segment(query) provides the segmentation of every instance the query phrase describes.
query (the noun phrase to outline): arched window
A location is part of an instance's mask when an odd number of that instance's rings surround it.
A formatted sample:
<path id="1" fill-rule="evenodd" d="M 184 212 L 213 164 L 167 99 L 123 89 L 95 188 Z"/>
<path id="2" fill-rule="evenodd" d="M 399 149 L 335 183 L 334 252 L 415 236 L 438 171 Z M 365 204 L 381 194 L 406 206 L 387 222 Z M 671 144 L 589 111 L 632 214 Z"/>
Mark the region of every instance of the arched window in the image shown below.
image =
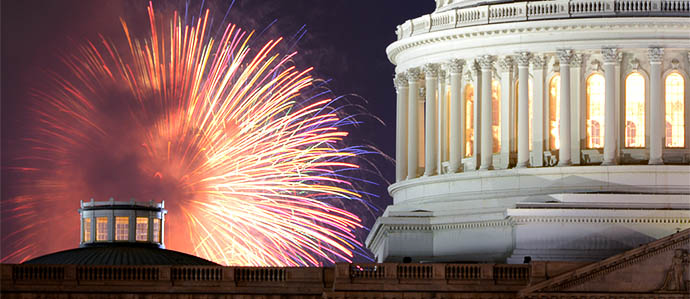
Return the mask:
<path id="1" fill-rule="evenodd" d="M 560 96 L 560 74 L 555 74 L 552 78 L 549 83 L 549 150 L 555 150 L 559 149 L 559 122 L 560 112 L 559 108 Z"/>
<path id="2" fill-rule="evenodd" d="M 625 84 L 625 116 L 626 124 L 625 147 L 645 147 L 645 78 L 638 72 L 633 72 L 626 77 Z"/>
<path id="3" fill-rule="evenodd" d="M 532 150 L 532 122 L 533 114 L 532 110 L 533 90 L 533 85 L 532 78 L 529 78 L 528 83 L 528 150 Z M 516 104 L 515 123 L 515 128 L 514 130 L 516 138 L 518 134 L 517 129 L 518 131 L 519 103 L 519 80 L 516 80 L 515 95 L 517 106 Z M 517 147 L 517 141 L 516 143 Z"/>
<path id="4" fill-rule="evenodd" d="M 465 156 L 469 157 L 473 155 L 474 139 L 474 86 L 468 83 L 465 87 L 465 92 L 464 96 L 465 100 L 465 131 Z"/>
<path id="5" fill-rule="evenodd" d="M 605 96 L 605 79 L 603 75 L 595 73 L 595 74 L 590 75 L 586 81 L 587 111 L 587 148 L 603 148 L 603 144 L 604 138 L 603 134 L 604 130 L 603 126 L 604 120 Z"/>
<path id="6" fill-rule="evenodd" d="M 501 140 L 501 129 L 500 125 L 501 121 L 500 108 L 500 82 L 497 80 L 492 80 L 492 120 L 493 142 L 493 153 L 497 153 L 500 152 L 501 146 L 500 142 Z"/>
<path id="7" fill-rule="evenodd" d="M 684 147 L 684 137 L 685 132 L 684 123 L 684 83 L 685 85 L 684 78 L 677 72 L 672 72 L 666 77 L 665 84 L 665 104 L 666 116 L 665 116 L 667 125 L 665 139 L 666 147 Z"/>

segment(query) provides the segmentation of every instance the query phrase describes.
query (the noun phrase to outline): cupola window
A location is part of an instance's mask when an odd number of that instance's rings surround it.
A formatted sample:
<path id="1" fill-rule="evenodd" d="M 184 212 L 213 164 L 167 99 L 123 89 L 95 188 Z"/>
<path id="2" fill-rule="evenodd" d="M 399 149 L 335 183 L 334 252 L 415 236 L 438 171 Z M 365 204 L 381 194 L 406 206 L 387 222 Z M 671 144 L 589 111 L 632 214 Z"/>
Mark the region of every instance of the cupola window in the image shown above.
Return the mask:
<path id="1" fill-rule="evenodd" d="M 148 237 L 148 218 L 146 217 L 137 217 L 136 220 L 136 241 L 147 241 Z"/>
<path id="2" fill-rule="evenodd" d="M 128 239 L 128 235 L 129 217 L 115 217 L 116 219 L 116 229 L 115 240 L 120 241 L 127 241 Z"/>
<path id="3" fill-rule="evenodd" d="M 96 220 L 96 241 L 106 241 L 108 237 L 108 218 L 106 217 L 97 217 Z"/>

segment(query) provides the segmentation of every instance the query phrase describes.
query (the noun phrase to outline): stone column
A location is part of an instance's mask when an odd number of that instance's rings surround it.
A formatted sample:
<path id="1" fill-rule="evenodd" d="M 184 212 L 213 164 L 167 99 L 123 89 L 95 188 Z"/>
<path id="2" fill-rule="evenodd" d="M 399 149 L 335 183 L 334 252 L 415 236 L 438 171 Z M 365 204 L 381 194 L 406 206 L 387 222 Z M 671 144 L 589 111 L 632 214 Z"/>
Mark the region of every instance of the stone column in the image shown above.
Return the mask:
<path id="1" fill-rule="evenodd" d="M 662 98 L 661 67 L 663 56 L 663 48 L 649 48 L 648 53 L 650 64 L 650 121 L 649 164 L 663 164 L 662 153 L 664 130 L 664 126 L 665 122 L 663 112 L 665 108 L 664 105 L 664 101 Z"/>
<path id="2" fill-rule="evenodd" d="M 436 174 L 436 153 L 437 139 L 436 124 L 437 120 L 436 107 L 436 93 L 438 70 L 438 65 L 434 64 L 425 64 L 423 70 L 425 75 L 426 89 L 425 124 L 425 167 L 424 176 L 430 176 Z"/>
<path id="3" fill-rule="evenodd" d="M 516 167 L 521 168 L 529 166 L 529 102 L 528 104 L 529 96 L 528 90 L 529 82 L 529 64 L 531 56 L 530 52 L 522 52 L 517 56 L 518 66 L 518 114 L 517 118 L 518 123 L 517 138 L 518 143 L 517 150 L 517 162 Z"/>
<path id="4" fill-rule="evenodd" d="M 481 140 L 480 138 L 482 130 L 481 129 L 481 104 L 482 100 L 481 95 L 482 78 L 481 71 L 478 60 L 474 60 L 474 61 L 470 67 L 471 71 L 470 75 L 474 81 L 474 94 L 473 117 L 474 115 L 473 126 L 474 141 L 473 144 L 473 153 L 472 160 L 474 164 L 475 170 L 479 168 L 481 156 Z"/>
<path id="5" fill-rule="evenodd" d="M 464 126 L 462 124 L 465 116 L 462 114 L 463 108 L 463 95 L 461 92 L 461 80 L 464 61 L 459 59 L 453 59 L 448 64 L 450 76 L 450 103 L 449 107 L 450 117 L 450 123 L 449 132 L 450 136 L 449 147 L 449 173 L 455 173 L 460 171 L 461 162 L 464 155 L 464 144 L 462 144 L 461 134 L 464 130 Z"/>
<path id="6" fill-rule="evenodd" d="M 489 55 L 484 55 L 479 60 L 481 71 L 481 91 L 480 95 L 481 101 L 481 146 L 480 150 L 481 160 L 480 170 L 489 170 L 493 169 L 493 158 L 492 113 L 492 92 L 491 88 L 492 74 L 492 65 L 495 58 Z"/>
<path id="7" fill-rule="evenodd" d="M 499 108 L 500 114 L 499 125 L 500 137 L 499 142 L 500 146 L 499 155 L 500 158 L 497 164 L 493 164 L 494 169 L 507 169 L 510 165 L 510 156 L 516 147 L 516 138 L 514 129 L 516 117 L 514 112 L 517 107 L 515 102 L 513 102 L 514 97 L 513 95 L 515 90 L 513 78 L 514 70 L 514 59 L 510 56 L 506 56 L 498 60 L 498 64 L 500 73 L 500 94 L 500 104 Z M 492 80 L 496 77 L 492 74 Z"/>
<path id="8" fill-rule="evenodd" d="M 448 133 L 448 118 L 447 114 L 448 108 L 448 102 L 446 98 L 446 71 L 442 69 L 439 64 L 438 79 L 437 114 L 437 133 L 438 137 L 437 150 L 437 174 L 443 174 L 443 161 L 448 161 L 447 152 L 447 143 L 448 141 L 446 137 Z"/>
<path id="9" fill-rule="evenodd" d="M 408 82 L 408 119 L 407 126 L 408 130 L 407 135 L 408 135 L 407 166 L 407 179 L 413 179 L 417 177 L 418 165 L 418 149 L 419 145 L 418 126 L 419 119 L 418 118 L 418 101 L 417 96 L 419 92 L 419 87 L 420 71 L 415 68 L 407 70 L 406 75 Z"/>
<path id="10" fill-rule="evenodd" d="M 547 122 L 547 118 L 544 112 L 545 105 L 549 105 L 547 101 L 544 97 L 548 89 L 548 85 L 545 86 L 545 78 L 544 69 L 548 59 L 542 55 L 535 55 L 532 60 L 534 81 L 533 100 L 533 113 L 532 136 L 532 158 L 530 163 L 532 167 L 543 167 L 544 143 L 545 139 L 544 128 L 548 128 Z"/>
<path id="11" fill-rule="evenodd" d="M 585 124 L 582 120 L 585 116 L 582 108 L 587 104 L 582 99 L 582 95 L 581 91 L 582 87 L 581 79 L 583 76 L 582 70 L 583 54 L 574 54 L 571 60 L 570 66 L 571 70 L 571 75 L 570 79 L 571 85 L 571 118 L 572 122 L 571 129 L 571 146 L 570 150 L 571 154 L 571 163 L 575 165 L 581 164 L 581 135 L 582 129 Z"/>
<path id="12" fill-rule="evenodd" d="M 408 82 L 405 73 L 399 73 L 395 75 L 394 82 L 397 94 L 396 107 L 396 183 L 404 180 L 407 174 L 407 143 L 408 97 Z"/>
<path id="13" fill-rule="evenodd" d="M 560 142 L 559 147 L 559 159 L 558 166 L 569 166 L 571 163 L 570 143 L 571 139 L 570 102 L 570 61 L 573 55 L 572 50 L 568 49 L 564 49 L 557 52 L 560 68 L 559 72 L 561 77 L 560 94 L 559 105 L 560 103 L 560 111 L 559 138 Z"/>
<path id="14" fill-rule="evenodd" d="M 605 90 L 605 95 L 604 146 L 604 156 L 602 165 L 614 165 L 618 162 L 616 160 L 617 150 L 617 135 L 615 115 L 616 115 L 615 101 L 616 97 L 616 86 L 615 65 L 618 59 L 618 52 L 616 48 L 603 48 L 602 52 L 604 60 Z"/>

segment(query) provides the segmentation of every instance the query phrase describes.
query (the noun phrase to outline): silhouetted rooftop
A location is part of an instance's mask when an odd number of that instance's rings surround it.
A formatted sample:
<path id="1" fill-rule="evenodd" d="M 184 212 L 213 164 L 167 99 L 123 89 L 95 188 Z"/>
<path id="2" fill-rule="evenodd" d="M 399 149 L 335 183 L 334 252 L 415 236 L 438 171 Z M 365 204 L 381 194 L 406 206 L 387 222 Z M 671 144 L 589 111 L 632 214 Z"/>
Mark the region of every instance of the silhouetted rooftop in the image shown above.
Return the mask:
<path id="1" fill-rule="evenodd" d="M 54 264 L 93 265 L 217 265 L 217 264 L 202 258 L 180 252 L 158 248 L 147 244 L 118 244 L 108 243 L 107 246 L 92 246 L 73 249 L 57 252 L 32 259 L 23 263 L 26 264 Z"/>

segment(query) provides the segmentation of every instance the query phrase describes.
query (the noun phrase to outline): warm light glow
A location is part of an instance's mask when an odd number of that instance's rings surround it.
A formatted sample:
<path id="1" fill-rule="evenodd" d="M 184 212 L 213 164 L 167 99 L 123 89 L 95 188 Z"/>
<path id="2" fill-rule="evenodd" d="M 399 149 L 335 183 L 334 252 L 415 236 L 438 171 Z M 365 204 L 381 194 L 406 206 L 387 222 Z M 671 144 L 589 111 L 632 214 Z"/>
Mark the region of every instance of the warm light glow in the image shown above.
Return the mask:
<path id="1" fill-rule="evenodd" d="M 587 108 L 587 148 L 603 148 L 604 138 L 604 119 L 605 97 L 605 79 L 603 75 L 599 74 L 593 74 L 586 80 Z"/>
<path id="2" fill-rule="evenodd" d="M 500 83 L 497 79 L 492 82 L 492 118 L 493 144 L 493 153 L 497 153 L 500 152 L 501 146 L 501 129 L 500 122 L 501 124 L 500 103 Z"/>
<path id="3" fill-rule="evenodd" d="M 625 97 L 625 118 L 626 122 L 625 135 L 625 147 L 645 147 L 645 78 L 638 72 L 634 72 L 627 76 L 625 83 L 625 88 L 626 92 Z"/>
<path id="4" fill-rule="evenodd" d="M 83 241 L 86 242 L 90 242 L 91 240 L 91 218 L 83 218 Z"/>
<path id="5" fill-rule="evenodd" d="M 153 225 L 152 230 L 153 228 L 152 238 L 154 242 L 156 242 L 160 243 L 161 241 L 160 237 L 161 225 L 160 219 L 156 218 L 154 218 L 153 221 Z"/>
<path id="6" fill-rule="evenodd" d="M 108 237 L 107 235 L 108 233 L 108 221 L 107 217 L 97 217 L 96 220 L 96 241 L 106 241 Z"/>
<path id="7" fill-rule="evenodd" d="M 549 150 L 558 150 L 560 143 L 559 137 L 560 105 L 560 74 L 556 74 L 551 78 L 549 85 Z"/>
<path id="8" fill-rule="evenodd" d="M 673 72 L 666 77 L 665 84 L 666 129 L 665 140 L 666 147 L 684 147 L 685 132 L 684 123 L 684 83 L 684 78 L 677 72 Z"/>
<path id="9" fill-rule="evenodd" d="M 115 236 L 115 240 L 120 241 L 124 241 L 128 240 L 128 232 L 129 218 L 127 217 L 115 217 L 116 223 L 115 232 L 116 232 Z"/>
<path id="10" fill-rule="evenodd" d="M 148 218 L 146 217 L 137 217 L 136 220 L 136 241 L 147 241 L 148 235 Z"/>
<path id="11" fill-rule="evenodd" d="M 469 84 L 465 86 L 465 115 L 466 113 L 465 122 L 465 156 L 469 157 L 473 155 L 474 139 L 474 89 L 473 85 Z"/>

